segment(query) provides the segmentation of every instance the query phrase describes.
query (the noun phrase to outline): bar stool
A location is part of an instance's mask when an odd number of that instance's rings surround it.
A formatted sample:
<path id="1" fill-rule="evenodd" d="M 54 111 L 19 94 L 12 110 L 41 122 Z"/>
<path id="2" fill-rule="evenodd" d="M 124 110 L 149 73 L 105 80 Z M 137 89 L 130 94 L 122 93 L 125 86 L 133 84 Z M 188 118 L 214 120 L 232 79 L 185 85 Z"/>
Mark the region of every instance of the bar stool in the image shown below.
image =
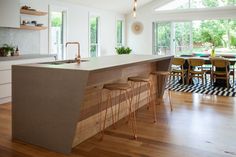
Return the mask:
<path id="1" fill-rule="evenodd" d="M 168 77 L 169 75 L 170 77 L 170 72 L 166 71 L 157 71 L 153 72 L 150 74 L 156 76 L 157 80 L 157 87 L 159 88 L 156 90 L 160 92 L 163 84 L 165 84 L 166 80 Z M 168 90 L 168 94 L 169 100 L 171 111 L 173 111 L 173 108 L 171 100 L 171 93 L 169 89 Z M 160 93 L 158 93 L 158 96 L 156 93 L 157 98 L 156 96 L 156 100 L 158 100 L 158 104 L 160 104 L 160 99 L 159 97 Z M 153 78 L 152 81 L 154 81 Z"/>
<path id="2" fill-rule="evenodd" d="M 133 134 L 135 139 L 137 139 L 136 120 L 135 109 L 132 108 L 132 96 L 133 94 L 129 94 L 128 90 L 130 90 L 131 92 L 132 93 L 131 87 L 128 83 L 111 83 L 109 84 L 105 84 L 103 87 L 103 89 L 108 90 L 108 95 L 106 105 L 104 123 L 103 121 L 102 135 L 102 139 L 103 139 L 105 127 L 106 127 L 106 121 L 108 109 L 109 105 L 111 109 L 112 120 L 112 124 L 114 127 L 115 122 L 119 120 L 120 109 L 121 99 L 120 101 L 122 93 L 124 93 L 126 105 L 129 107 L 129 118 L 133 118 L 131 121 L 132 128 Z M 113 112 L 112 96 L 113 91 L 114 92 L 119 92 L 119 96 L 118 113 L 117 112 L 116 120 Z M 117 109 L 116 106 L 115 108 Z"/>
<path id="3" fill-rule="evenodd" d="M 139 93 L 135 94 L 136 96 L 135 103 L 133 104 L 137 104 L 137 108 L 139 108 L 140 99 L 141 91 L 142 84 L 145 84 L 147 88 L 148 102 L 148 110 L 151 107 L 153 107 L 153 112 L 154 120 L 154 124 L 157 120 L 156 112 L 156 108 L 155 103 L 151 103 L 153 99 L 152 98 L 153 94 L 152 93 L 152 83 L 150 79 L 151 78 L 145 77 L 138 76 L 134 77 L 129 77 L 128 80 L 129 81 L 131 82 L 132 91 L 135 91 L 135 85 L 137 84 L 137 89 L 136 91 Z"/>

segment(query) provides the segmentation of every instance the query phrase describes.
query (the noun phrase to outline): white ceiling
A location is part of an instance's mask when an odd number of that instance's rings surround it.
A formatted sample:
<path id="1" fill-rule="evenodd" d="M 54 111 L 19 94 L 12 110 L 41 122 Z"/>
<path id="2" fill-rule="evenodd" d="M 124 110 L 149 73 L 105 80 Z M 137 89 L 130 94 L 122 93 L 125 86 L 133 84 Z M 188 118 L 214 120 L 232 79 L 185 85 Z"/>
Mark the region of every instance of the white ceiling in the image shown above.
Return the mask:
<path id="1" fill-rule="evenodd" d="M 133 3 L 134 0 L 69 0 L 71 1 L 88 6 L 95 8 L 101 9 L 110 10 L 117 12 L 126 14 L 132 11 Z M 138 0 L 138 7 L 142 6 L 154 0 Z"/>

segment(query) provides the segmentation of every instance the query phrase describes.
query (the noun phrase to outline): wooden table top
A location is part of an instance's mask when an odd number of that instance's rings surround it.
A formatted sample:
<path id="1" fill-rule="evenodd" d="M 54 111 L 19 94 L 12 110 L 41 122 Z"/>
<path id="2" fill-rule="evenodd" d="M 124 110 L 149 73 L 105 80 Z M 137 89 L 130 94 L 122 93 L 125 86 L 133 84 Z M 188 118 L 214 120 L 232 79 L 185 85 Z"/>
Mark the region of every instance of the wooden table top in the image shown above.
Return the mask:
<path id="1" fill-rule="evenodd" d="M 205 64 L 210 64 L 210 59 L 212 58 L 208 57 L 180 57 L 178 58 L 182 58 L 186 60 L 191 59 L 203 59 L 205 62 Z M 223 58 L 222 56 L 222 60 L 223 59 L 229 60 L 231 64 L 235 64 L 236 62 L 236 58 Z"/>

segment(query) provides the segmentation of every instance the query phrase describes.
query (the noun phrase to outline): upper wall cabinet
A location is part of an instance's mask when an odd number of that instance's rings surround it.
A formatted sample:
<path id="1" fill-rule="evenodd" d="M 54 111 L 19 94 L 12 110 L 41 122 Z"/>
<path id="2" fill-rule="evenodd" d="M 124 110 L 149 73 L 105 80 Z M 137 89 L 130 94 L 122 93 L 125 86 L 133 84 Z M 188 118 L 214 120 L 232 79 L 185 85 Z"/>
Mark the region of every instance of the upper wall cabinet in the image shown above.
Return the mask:
<path id="1" fill-rule="evenodd" d="M 20 0 L 0 0 L 0 27 L 8 27 L 19 28 L 20 26 Z"/>

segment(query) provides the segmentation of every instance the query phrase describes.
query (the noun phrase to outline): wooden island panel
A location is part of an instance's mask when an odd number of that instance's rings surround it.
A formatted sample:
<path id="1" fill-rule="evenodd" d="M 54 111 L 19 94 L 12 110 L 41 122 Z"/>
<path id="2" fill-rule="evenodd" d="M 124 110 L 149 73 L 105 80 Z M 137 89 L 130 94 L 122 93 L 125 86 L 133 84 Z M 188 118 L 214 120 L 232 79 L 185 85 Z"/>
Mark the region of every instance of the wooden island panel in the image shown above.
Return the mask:
<path id="1" fill-rule="evenodd" d="M 95 135 L 100 132 L 101 128 L 101 124 L 104 120 L 106 100 L 107 96 L 107 91 L 105 90 L 102 91 L 103 84 L 107 83 L 116 82 L 127 82 L 127 78 L 133 76 L 149 76 L 150 72 L 156 70 L 156 63 L 149 63 L 147 64 L 142 64 L 129 67 L 125 67 L 120 69 L 110 70 L 99 72 L 91 73 L 89 76 L 88 86 L 86 90 L 83 102 L 80 109 L 80 119 L 77 125 L 74 141 L 72 147 L 74 147 L 82 142 L 87 139 Z M 128 107 L 125 101 L 124 95 L 122 93 L 121 100 L 121 105 L 120 120 L 128 115 Z M 141 100 L 139 106 L 139 108 L 147 104 L 148 103 L 147 90 L 144 84 L 141 89 L 142 90 L 140 98 Z M 118 99 L 119 97 L 117 92 L 117 95 L 113 95 L 112 100 L 114 104 L 113 108 L 114 112 L 118 107 Z M 106 127 L 109 127 L 112 123 L 111 110 L 110 107 L 108 111 Z M 101 95 L 103 92 L 103 100 L 101 103 Z M 138 107 L 136 103 L 136 108 Z M 137 90 L 139 89 L 134 89 Z M 117 109 L 116 112 L 117 114 Z"/>

